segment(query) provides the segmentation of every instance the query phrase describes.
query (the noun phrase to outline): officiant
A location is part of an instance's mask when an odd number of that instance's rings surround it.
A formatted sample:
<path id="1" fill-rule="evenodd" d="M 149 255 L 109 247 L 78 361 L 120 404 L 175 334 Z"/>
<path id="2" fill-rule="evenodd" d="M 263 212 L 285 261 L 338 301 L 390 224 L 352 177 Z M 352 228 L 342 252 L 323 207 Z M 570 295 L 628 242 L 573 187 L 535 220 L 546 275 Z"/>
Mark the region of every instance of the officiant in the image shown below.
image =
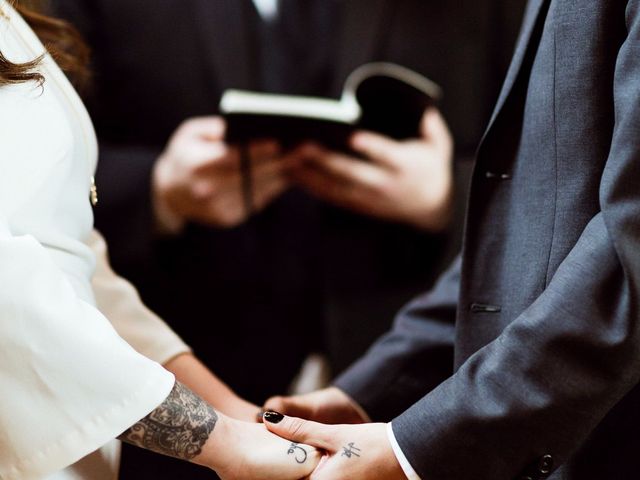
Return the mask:
<path id="1" fill-rule="evenodd" d="M 81 28 L 94 52 L 95 79 L 88 100 L 100 137 L 101 157 L 97 180 L 102 198 L 95 220 L 110 242 L 115 268 L 139 286 L 143 299 L 166 319 L 209 366 L 242 395 L 256 402 L 286 390 L 307 354 L 318 350 L 327 354 L 334 373 L 339 373 L 388 327 L 395 311 L 417 292 L 425 290 L 457 247 L 455 230 L 461 209 L 452 201 L 455 183 L 463 183 L 468 166 L 499 89 L 519 24 L 521 2 L 489 0 L 446 2 L 419 0 L 280 0 L 180 0 L 161 2 L 146 0 L 51 0 L 58 12 Z M 250 208 L 243 197 L 238 151 L 224 142 L 224 124 L 216 115 L 221 92 L 230 87 L 300 95 L 338 96 L 348 73 L 370 61 L 390 61 L 413 69 L 443 86 L 442 114 L 430 110 L 422 123 L 421 136 L 403 144 L 365 133 L 355 137 L 353 146 L 368 163 L 322 150 L 308 151 L 304 165 L 291 172 L 273 141 L 255 141 L 250 148 L 253 175 Z M 131 459 L 125 451 L 123 478 L 143 473 L 164 478 L 199 478 L 182 467 Z M 443 118 L 448 122 L 456 148 L 454 161 L 452 142 Z M 273 336 L 270 345 L 263 343 L 265 329 Z"/>

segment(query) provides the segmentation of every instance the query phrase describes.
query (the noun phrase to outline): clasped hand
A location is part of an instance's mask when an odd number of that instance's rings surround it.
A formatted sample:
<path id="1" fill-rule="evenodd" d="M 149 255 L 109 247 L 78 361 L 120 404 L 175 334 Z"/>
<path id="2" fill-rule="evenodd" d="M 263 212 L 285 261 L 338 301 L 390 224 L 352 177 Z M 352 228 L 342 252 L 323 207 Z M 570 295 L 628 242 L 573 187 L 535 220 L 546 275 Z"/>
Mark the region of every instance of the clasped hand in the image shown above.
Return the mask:
<path id="1" fill-rule="evenodd" d="M 384 424 L 365 423 L 368 419 L 363 411 L 345 394 L 337 388 L 330 388 L 309 394 L 295 397 L 275 397 L 267 401 L 265 407 L 304 417 L 312 421 L 268 411 L 264 416 L 264 425 L 236 420 L 222 414 L 212 437 L 210 450 L 215 452 L 216 464 L 212 466 L 223 480 L 407 480 L 393 452 Z M 316 423 L 320 421 L 332 424 Z"/>
<path id="2" fill-rule="evenodd" d="M 188 119 L 178 128 L 154 166 L 152 184 L 155 215 L 159 228 L 170 233 L 176 233 L 186 221 L 224 228 L 234 227 L 246 221 L 250 214 L 262 210 L 290 186 L 290 181 L 286 173 L 287 165 L 281 161 L 282 156 L 279 145 L 274 140 L 259 140 L 247 146 L 247 153 L 251 167 L 251 211 L 247 211 L 243 196 L 243 181 L 241 165 L 241 153 L 239 149 L 224 142 L 226 125 L 219 116 Z"/>
<path id="3" fill-rule="evenodd" d="M 329 150 L 312 143 L 303 144 L 287 156 L 297 161 L 297 165 L 290 173 L 294 182 L 325 201 L 356 212 L 394 222 L 404 223 L 426 231 L 439 232 L 447 226 L 450 218 L 453 188 L 452 160 L 453 142 L 444 120 L 436 109 L 428 109 L 422 118 L 419 137 L 404 141 L 398 141 L 370 132 L 358 132 L 350 139 L 350 147 L 360 158 Z"/>
<path id="4" fill-rule="evenodd" d="M 214 470 L 222 480 L 298 480 L 308 478 L 318 465 L 322 455 L 320 451 L 314 447 L 280 437 L 270 432 L 262 424 L 245 422 L 221 415 L 206 448 L 212 452 L 213 461 L 202 463 Z"/>
<path id="5" fill-rule="evenodd" d="M 337 388 L 329 388 L 324 390 L 301 396 L 288 398 L 278 397 L 270 399 L 265 408 L 277 408 L 283 411 L 330 423 L 342 422 L 342 424 L 329 425 L 287 416 L 270 411 L 264 415 L 265 425 L 272 432 L 290 441 L 304 443 L 317 448 L 323 452 L 323 456 L 318 466 L 309 476 L 309 480 L 407 480 L 395 456 L 388 437 L 386 425 L 378 423 L 361 423 L 367 420 L 366 415 L 350 398 Z"/>

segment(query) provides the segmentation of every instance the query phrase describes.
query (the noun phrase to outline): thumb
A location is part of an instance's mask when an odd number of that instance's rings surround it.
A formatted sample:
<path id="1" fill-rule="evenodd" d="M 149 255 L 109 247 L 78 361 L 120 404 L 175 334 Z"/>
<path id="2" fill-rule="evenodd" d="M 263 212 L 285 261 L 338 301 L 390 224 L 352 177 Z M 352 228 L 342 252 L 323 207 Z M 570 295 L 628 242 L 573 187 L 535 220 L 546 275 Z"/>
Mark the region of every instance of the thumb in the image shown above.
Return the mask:
<path id="1" fill-rule="evenodd" d="M 276 412 L 270 411 L 264 414 L 264 423 L 268 430 L 281 437 L 296 443 L 302 443 L 324 450 L 332 451 L 332 432 L 334 427 L 294 417 L 285 416 Z"/>
<path id="2" fill-rule="evenodd" d="M 426 111 L 422 119 L 420 129 L 422 137 L 440 144 L 447 144 L 452 143 L 452 137 L 446 122 L 439 111 L 433 107 Z"/>
<path id="3" fill-rule="evenodd" d="M 398 168 L 398 150 L 399 142 L 379 134 L 367 131 L 359 131 L 354 134 L 350 141 L 350 146 L 358 153 L 379 165 L 392 169 Z"/>

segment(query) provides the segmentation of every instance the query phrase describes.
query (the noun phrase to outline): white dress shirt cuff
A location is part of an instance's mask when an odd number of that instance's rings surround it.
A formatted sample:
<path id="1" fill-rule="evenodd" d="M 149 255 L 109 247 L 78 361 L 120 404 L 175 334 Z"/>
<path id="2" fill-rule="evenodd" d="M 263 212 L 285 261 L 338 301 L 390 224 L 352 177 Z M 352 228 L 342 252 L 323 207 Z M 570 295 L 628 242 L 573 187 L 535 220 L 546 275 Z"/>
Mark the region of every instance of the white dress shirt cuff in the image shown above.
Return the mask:
<path id="1" fill-rule="evenodd" d="M 397 441 L 392 427 L 392 423 L 386 424 L 388 437 L 395 455 L 400 465 L 408 480 L 422 480 L 415 471 L 407 459 L 399 445 Z"/>

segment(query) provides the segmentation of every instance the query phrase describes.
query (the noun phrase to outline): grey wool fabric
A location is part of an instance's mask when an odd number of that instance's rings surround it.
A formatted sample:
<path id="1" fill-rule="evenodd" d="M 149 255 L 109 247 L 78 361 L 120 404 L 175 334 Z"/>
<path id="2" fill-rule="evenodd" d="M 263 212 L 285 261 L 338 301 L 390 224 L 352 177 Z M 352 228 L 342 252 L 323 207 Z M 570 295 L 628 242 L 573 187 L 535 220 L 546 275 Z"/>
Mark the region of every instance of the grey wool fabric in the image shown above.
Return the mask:
<path id="1" fill-rule="evenodd" d="M 462 255 L 431 292 L 419 298 L 399 314 L 394 328 L 336 382 L 377 420 L 391 420 L 399 443 L 414 468 L 426 480 L 505 480 L 518 479 L 611 480 L 640 478 L 640 250 L 640 0 L 530 0 L 516 51 L 496 108 L 477 155 Z"/>

